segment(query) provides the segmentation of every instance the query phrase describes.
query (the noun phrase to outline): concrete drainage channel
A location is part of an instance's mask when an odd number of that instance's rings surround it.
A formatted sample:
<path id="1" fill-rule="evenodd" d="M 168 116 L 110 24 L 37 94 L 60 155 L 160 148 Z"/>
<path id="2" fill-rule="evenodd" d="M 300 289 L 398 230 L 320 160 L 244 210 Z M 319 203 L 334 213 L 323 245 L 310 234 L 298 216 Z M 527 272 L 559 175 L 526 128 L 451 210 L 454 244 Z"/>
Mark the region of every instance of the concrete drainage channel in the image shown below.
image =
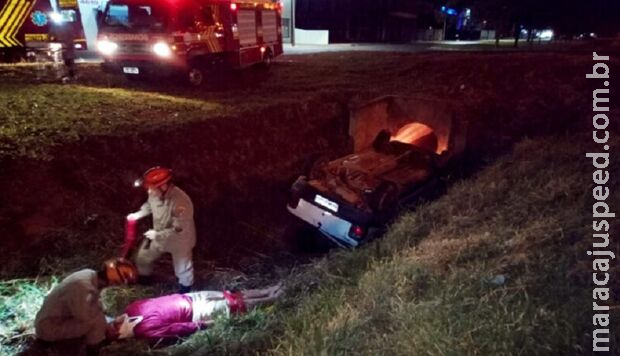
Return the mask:
<path id="1" fill-rule="evenodd" d="M 143 192 L 132 189 L 132 181 L 147 168 L 156 164 L 174 168 L 177 183 L 193 198 L 199 242 L 195 251 L 196 260 L 256 273 L 269 270 L 273 265 L 296 263 L 306 255 L 292 253 L 287 228 L 295 219 L 285 210 L 291 184 L 302 173 L 310 158 L 322 153 L 328 153 L 335 158 L 351 152 L 352 144 L 348 136 L 349 110 L 347 103 L 316 100 L 299 104 L 282 105 L 241 117 L 222 117 L 180 126 L 127 135 L 87 137 L 81 141 L 53 149 L 51 161 L 19 159 L 1 162 L 0 182 L 0 233 L 3 237 L 0 247 L 13 251 L 0 273 L 9 277 L 57 272 L 51 267 L 60 265 L 59 261 L 67 261 L 64 268 L 77 268 L 117 254 L 122 246 L 124 217 L 139 206 L 145 197 Z M 489 105 L 475 107 L 458 106 L 458 117 L 469 122 L 468 138 L 470 153 L 478 158 L 491 156 L 484 151 L 499 152 L 531 131 L 529 127 L 511 128 L 506 122 L 521 122 L 509 109 Z M 559 122 L 552 131 L 563 129 Z M 498 123 L 496 117 L 504 117 L 504 123 Z"/>

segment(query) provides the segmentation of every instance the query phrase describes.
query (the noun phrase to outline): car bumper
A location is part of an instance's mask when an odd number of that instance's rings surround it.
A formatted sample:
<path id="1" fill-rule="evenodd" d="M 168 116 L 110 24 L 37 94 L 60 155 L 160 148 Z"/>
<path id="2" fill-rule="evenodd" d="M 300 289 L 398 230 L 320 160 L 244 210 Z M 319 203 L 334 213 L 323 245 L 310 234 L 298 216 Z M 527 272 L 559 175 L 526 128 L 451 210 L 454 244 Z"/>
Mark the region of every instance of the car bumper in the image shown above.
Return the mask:
<path id="1" fill-rule="evenodd" d="M 289 212 L 318 229 L 324 235 L 341 247 L 356 247 L 362 242 L 349 236 L 349 232 L 353 224 L 352 223 L 318 207 L 304 199 L 300 199 L 295 208 L 287 206 Z"/>
<path id="2" fill-rule="evenodd" d="M 102 64 L 103 71 L 107 73 L 145 76 L 158 77 L 167 76 L 180 73 L 187 69 L 185 66 L 174 63 L 153 61 L 126 61 L 104 61 Z"/>

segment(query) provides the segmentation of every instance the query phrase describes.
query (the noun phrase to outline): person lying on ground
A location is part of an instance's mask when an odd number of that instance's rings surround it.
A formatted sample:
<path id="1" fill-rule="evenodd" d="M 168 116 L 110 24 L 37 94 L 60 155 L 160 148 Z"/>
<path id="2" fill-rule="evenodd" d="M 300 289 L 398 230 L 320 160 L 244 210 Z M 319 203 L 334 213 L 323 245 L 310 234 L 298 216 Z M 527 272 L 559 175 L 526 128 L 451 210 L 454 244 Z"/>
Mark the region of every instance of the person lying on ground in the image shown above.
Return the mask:
<path id="1" fill-rule="evenodd" d="M 125 308 L 124 313 L 108 325 L 108 338 L 112 340 L 116 339 L 133 338 L 144 339 L 155 342 L 161 339 L 172 339 L 187 336 L 199 330 L 209 327 L 219 315 L 226 316 L 242 314 L 249 310 L 272 303 L 283 294 L 283 287 L 279 284 L 265 289 L 243 290 L 238 292 L 222 291 L 205 291 L 182 294 L 175 294 L 153 298 L 138 300 L 130 304 Z"/>
<path id="2" fill-rule="evenodd" d="M 105 262 L 99 271 L 84 269 L 71 274 L 54 287 L 46 297 L 40 309 L 36 315 L 34 324 L 36 338 L 44 342 L 51 343 L 64 340 L 75 339 L 82 339 L 88 347 L 96 348 L 96 345 L 105 340 L 106 336 L 107 322 L 100 299 L 100 293 L 103 288 L 114 285 L 129 284 L 135 283 L 137 278 L 137 271 L 131 262 L 123 259 L 113 259 Z"/>

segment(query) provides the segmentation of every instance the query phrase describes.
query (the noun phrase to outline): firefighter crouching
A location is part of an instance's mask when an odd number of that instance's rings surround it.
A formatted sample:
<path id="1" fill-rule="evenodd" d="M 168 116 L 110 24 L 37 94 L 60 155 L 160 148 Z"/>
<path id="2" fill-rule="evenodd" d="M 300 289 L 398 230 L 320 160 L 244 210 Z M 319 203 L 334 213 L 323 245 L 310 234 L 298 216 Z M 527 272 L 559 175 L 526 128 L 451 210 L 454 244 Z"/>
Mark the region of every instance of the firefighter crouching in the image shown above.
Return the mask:
<path id="1" fill-rule="evenodd" d="M 100 299 L 100 293 L 102 289 L 109 286 L 135 283 L 137 279 L 137 271 L 131 262 L 123 259 L 113 259 L 105 262 L 98 272 L 91 269 L 83 269 L 68 276 L 52 289 L 45 299 L 35 318 L 35 333 L 38 339 L 44 342 L 54 342 L 73 339 L 83 339 L 89 352 L 95 352 L 98 346 L 106 337 L 107 322 Z"/>
<path id="2" fill-rule="evenodd" d="M 148 199 L 137 212 L 128 215 L 127 220 L 137 220 L 152 214 L 153 228 L 144 233 L 145 237 L 139 247 L 135 259 L 141 283 L 148 283 L 153 269 L 153 262 L 166 253 L 170 253 L 172 256 L 174 271 L 179 283 L 179 293 L 186 293 L 190 291 L 194 281 L 194 276 L 192 256 L 192 251 L 196 243 L 196 235 L 193 214 L 193 205 L 188 195 L 172 183 L 172 171 L 166 168 L 154 167 L 145 172 L 141 180 L 136 181 L 136 186 L 142 186 L 148 192 Z"/>

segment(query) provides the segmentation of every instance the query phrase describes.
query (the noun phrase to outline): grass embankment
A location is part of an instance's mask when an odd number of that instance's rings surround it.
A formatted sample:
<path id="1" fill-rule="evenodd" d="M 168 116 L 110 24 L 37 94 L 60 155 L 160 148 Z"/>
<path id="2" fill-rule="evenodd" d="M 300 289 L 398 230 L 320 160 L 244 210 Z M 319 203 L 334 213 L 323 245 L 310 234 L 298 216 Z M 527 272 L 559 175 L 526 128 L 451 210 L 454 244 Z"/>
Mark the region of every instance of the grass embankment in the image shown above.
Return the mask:
<path id="1" fill-rule="evenodd" d="M 332 256 L 312 271 L 321 282 L 317 292 L 302 292 L 303 302 L 288 315 L 281 325 L 285 335 L 276 342 L 275 354 L 398 354 L 407 355 L 430 354 L 472 354 L 489 355 L 512 354 L 590 354 L 592 321 L 591 263 L 585 252 L 591 247 L 591 163 L 583 158 L 589 137 L 573 137 L 526 140 L 517 145 L 512 153 L 482 171 L 471 180 L 456 184 L 439 200 L 400 217 L 384 239 L 360 251 Z M 610 188 L 618 201 L 619 185 L 617 178 Z M 620 165 L 616 161 L 609 172 L 617 172 Z M 617 251 L 618 245 L 609 247 Z"/>
<path id="2" fill-rule="evenodd" d="M 268 72 L 251 70 L 229 73 L 198 89 L 165 79 L 141 83 L 127 82 L 121 77 L 103 74 L 96 65 L 82 65 L 79 69 L 80 77 L 75 84 L 63 85 L 51 80 L 37 81 L 34 66 L 0 66 L 0 159 L 14 157 L 49 158 L 51 147 L 73 142 L 82 137 L 113 133 L 117 135 L 218 117 L 240 117 L 270 108 L 275 115 L 282 104 L 297 104 L 320 100 L 328 102 L 356 103 L 385 94 L 418 95 L 457 101 L 467 106 L 476 107 L 503 106 L 518 116 L 525 108 L 537 107 L 541 111 L 560 106 L 573 107 L 580 100 L 585 79 L 572 74 L 590 65 L 591 59 L 586 55 L 535 53 L 491 53 L 487 54 L 439 53 L 418 54 L 395 53 L 352 52 L 301 55 L 280 57 L 278 64 Z"/>
<path id="3" fill-rule="evenodd" d="M 591 248 L 592 166 L 584 157 L 590 137 L 573 135 L 569 137 L 526 140 L 516 146 L 513 153 L 502 158 L 476 175 L 473 179 L 456 184 L 440 199 L 401 216 L 383 239 L 355 252 L 337 252 L 294 278 L 288 300 L 282 305 L 285 312 L 274 317 L 270 326 L 284 334 L 265 348 L 277 355 L 360 354 L 440 355 L 453 354 L 499 355 L 504 354 L 589 354 L 591 349 L 592 312 L 591 259 L 584 253 Z M 618 201 L 620 184 L 613 178 L 610 201 Z M 611 316 L 615 323 L 610 329 L 619 327 L 617 307 Z M 619 172 L 620 164 L 616 161 L 608 172 Z M 617 240 L 608 249 L 619 251 Z M 616 296 L 620 292 L 616 284 L 611 289 Z M 617 138 L 610 144 L 615 148 L 620 142 Z M 616 221 L 610 230 L 618 230 Z M 615 332 L 615 346 L 620 341 Z"/>
<path id="4" fill-rule="evenodd" d="M 579 344 L 587 351 L 588 342 L 578 338 L 590 321 L 590 316 L 567 311 L 577 304 L 585 314 L 592 307 L 586 287 L 588 265 L 576 265 L 577 253 L 582 257 L 589 224 L 587 220 L 590 168 L 577 158 L 587 151 L 572 138 L 549 141 L 526 141 L 511 155 L 480 173 L 474 180 L 455 185 L 444 198 L 401 217 L 386 238 L 357 251 L 339 251 L 304 268 L 288 273 L 288 297 L 273 309 L 223 323 L 163 352 L 184 354 L 272 352 L 276 354 L 351 353 L 514 353 L 515 348 L 527 353 L 577 353 Z M 50 206 L 49 196 L 68 196 L 70 203 L 86 201 L 85 197 L 126 196 L 126 185 L 120 184 L 123 171 L 114 165 L 120 154 L 133 155 L 113 144 L 117 137 L 111 137 L 100 161 L 90 162 L 92 152 L 82 151 L 76 140 L 100 134 L 122 135 L 157 126 L 178 134 L 176 124 L 231 114 L 231 120 L 271 106 L 271 115 L 263 114 L 249 117 L 262 124 L 267 116 L 283 122 L 250 129 L 234 123 L 212 136 L 225 141 L 234 133 L 236 143 L 231 150 L 209 150 L 210 155 L 229 157 L 233 163 L 242 155 L 256 167 L 259 158 L 268 172 L 283 172 L 282 160 L 263 155 L 243 155 L 245 148 L 290 151 L 291 143 L 264 137 L 266 132 L 278 138 L 300 123 L 291 124 L 279 110 L 297 110 L 306 114 L 309 123 L 316 122 L 316 107 L 307 104 L 312 97 L 330 102 L 353 103 L 388 93 L 452 99 L 482 112 L 472 124 L 486 130 L 478 145 L 487 149 L 502 141 L 506 144 L 523 135 L 552 131 L 554 121 L 572 122 L 591 109 L 583 74 L 591 68 L 591 57 L 553 54 L 453 54 L 329 54 L 285 57 L 266 80 L 245 79 L 228 83 L 221 89 L 190 90 L 166 83 L 124 84 L 125 89 L 107 88 L 111 83 L 97 71 L 86 72 L 76 85 L 49 84 L 35 87 L 20 74 L 0 83 L 0 104 L 13 103 L 12 109 L 0 112 L 0 142 L 9 158 L 29 156 L 33 168 L 56 145 L 80 148 L 55 159 L 90 164 L 70 168 L 81 181 L 104 181 L 101 185 L 88 185 L 85 193 L 63 185 L 64 175 L 47 184 L 20 185 L 32 167 L 25 164 L 22 172 L 0 172 L 4 176 L 17 177 L 6 184 L 0 222 L 27 221 L 30 213 L 22 197 L 38 195 L 31 203 L 34 213 Z M 88 225 L 88 213 L 73 226 L 51 230 L 50 239 L 38 243 L 45 255 L 41 260 L 33 247 L 7 257 L 0 271 L 12 271 L 11 265 L 27 266 L 20 276 L 46 275 L 59 277 L 80 266 L 94 265 L 118 247 L 122 214 L 130 210 L 116 207 L 112 214 L 102 213 L 98 224 Z M 2 282 L 2 299 L 12 301 L 3 312 L 2 352 L 13 353 L 31 340 L 26 334 L 48 285 L 24 279 L 17 290 L 13 281 Z M 178 161 L 179 172 L 194 172 L 192 183 L 198 192 L 213 181 L 213 169 L 223 172 L 219 180 L 229 182 L 249 165 L 213 164 L 218 159 Z M 120 311 L 131 299 L 171 292 L 166 286 L 156 290 L 136 288 L 110 291 L 106 297 L 111 315 Z M 320 149 L 326 131 L 344 137 L 346 130 L 338 124 L 312 128 L 311 144 Z M 143 343 L 127 342 L 108 347 L 107 354 L 138 354 L 149 350 Z M 56 204 L 63 207 L 43 216 L 56 222 L 58 216 L 79 216 L 71 204 L 58 200 Z M 201 156 L 185 137 L 177 139 L 190 154 Z M 225 238 L 250 235 L 236 224 Z M 265 193 L 264 200 L 284 212 L 284 205 Z M 109 208 L 95 199 L 96 206 L 84 211 L 99 213 Z M 206 260 L 196 256 L 197 271 L 207 272 Z M 28 243 L 26 236 L 5 233 L 6 238 Z M 507 279 L 503 286 L 489 282 L 501 274 Z M 255 178 L 271 184 L 275 178 L 263 173 Z M 288 101 L 303 106 L 303 110 L 278 105 Z M 26 305 L 25 313 L 13 312 L 13 305 Z M 191 194 L 196 201 L 210 201 L 204 195 Z M 115 168 L 100 175 L 98 166 Z M 218 184 L 211 184 L 213 192 L 222 192 Z M 242 285 L 265 285 L 266 280 Z M 289 141 L 303 141 L 292 134 Z M 64 173 L 67 167 L 54 170 Z"/>
<path id="5" fill-rule="evenodd" d="M 470 119 L 471 131 L 480 137 L 469 142 L 487 152 L 505 148 L 522 135 L 547 133 L 579 119 L 579 112 L 588 109 L 586 78 L 572 74 L 592 67 L 590 55 L 536 53 L 450 54 L 372 53 L 358 52 L 284 56 L 269 73 L 251 70 L 234 73 L 217 83 L 196 90 L 164 80 L 144 83 L 125 82 L 122 76 L 106 76 L 94 65 L 79 67 L 80 78 L 76 84 L 40 83 L 28 73 L 32 66 L 0 66 L 0 234 L 5 237 L 0 242 L 14 252 L 0 268 L 0 275 L 11 278 L 50 273 L 49 264 L 72 267 L 90 264 L 105 252 L 118 250 L 122 234 L 123 216 L 142 202 L 139 193 L 127 189 L 138 173 L 152 165 L 171 165 L 177 174 L 179 183 L 195 201 L 200 245 L 207 251 L 243 250 L 244 254 L 270 254 L 282 234 L 286 196 L 292 179 L 302 172 L 302 163 L 316 153 L 340 154 L 347 141 L 347 106 L 390 93 L 451 100 Z M 199 254 L 205 259 L 221 257 L 234 262 L 237 258 Z M 213 241 L 225 241 L 225 246 L 213 246 Z M 270 248 L 255 249 L 261 243 Z M 68 257 L 76 262 L 67 266 Z"/>
<path id="6" fill-rule="evenodd" d="M 45 158 L 50 146 L 78 139 L 80 135 L 96 135 L 111 134 L 122 135 L 137 125 L 145 129 L 193 121 L 225 114 L 227 109 L 217 103 L 155 93 L 141 92 L 124 89 L 74 86 L 61 87 L 49 84 L 30 86 L 4 84 L 0 86 L 3 93 L 0 109 L 0 116 L 6 120 L 0 127 L 0 156 L 21 156 Z"/>
<path id="7" fill-rule="evenodd" d="M 406 355 L 435 354 L 587 354 L 591 347 L 591 263 L 585 253 L 591 245 L 591 163 L 582 158 L 588 147 L 589 136 L 574 136 L 523 140 L 512 152 L 482 170 L 473 179 L 456 183 L 441 198 L 402 215 L 392 226 L 384 238 L 355 251 L 337 251 L 311 265 L 292 271 L 287 280 L 287 297 L 271 309 L 256 312 L 240 319 L 221 322 L 213 329 L 195 334 L 182 344 L 161 350 L 173 355 L 198 354 L 252 354 L 262 352 L 277 355 L 387 354 Z M 130 299 L 153 292 L 132 290 L 108 293 L 110 312 L 118 312 Z M 150 351 L 144 343 L 123 342 L 104 349 L 107 354 L 138 354 Z M 612 178 L 610 201 L 617 201 L 620 184 Z M 41 298 L 25 298 L 33 311 Z M 617 160 L 608 171 L 617 173 L 620 169 Z M 33 284 L 24 290 L 40 295 Z M 28 325 L 27 319 L 15 325 Z M 616 139 L 610 144 L 615 147 L 620 141 Z M 617 327 L 617 308 L 613 318 Z M 620 226 L 616 223 L 610 229 L 614 231 Z"/>

